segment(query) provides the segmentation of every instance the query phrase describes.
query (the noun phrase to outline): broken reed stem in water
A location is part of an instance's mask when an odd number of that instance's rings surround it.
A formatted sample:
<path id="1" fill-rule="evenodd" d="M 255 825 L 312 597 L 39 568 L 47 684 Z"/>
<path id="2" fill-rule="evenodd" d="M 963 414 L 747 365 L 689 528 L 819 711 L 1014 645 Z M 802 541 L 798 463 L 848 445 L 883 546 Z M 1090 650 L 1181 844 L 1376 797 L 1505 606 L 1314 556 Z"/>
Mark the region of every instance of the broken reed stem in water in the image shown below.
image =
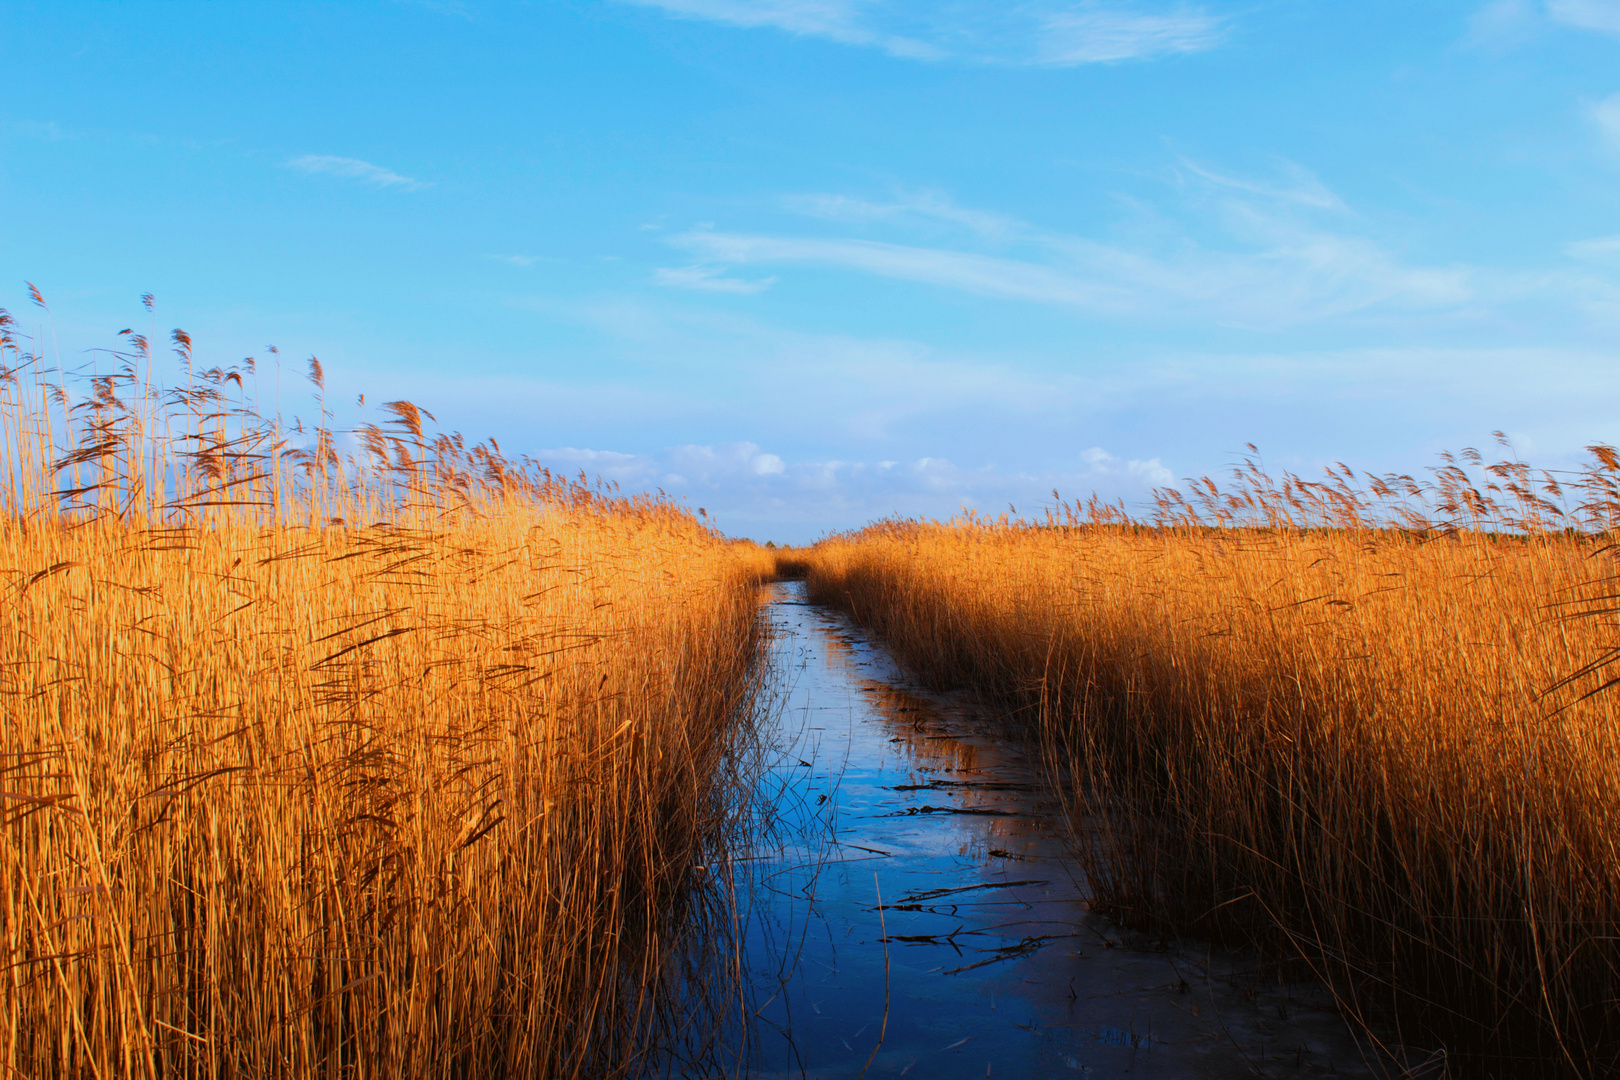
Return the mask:
<path id="1" fill-rule="evenodd" d="M 1447 460 L 1431 482 L 1333 472 L 1326 483 L 1274 482 L 1252 463 L 1227 490 L 1208 480 L 1160 496 L 1157 521 L 1135 522 L 1117 506 L 1059 507 L 1040 524 L 969 516 L 946 524 L 896 520 L 779 556 L 808 575 L 812 598 L 842 606 L 875 630 L 910 668 L 942 685 L 970 687 L 1000 702 L 1044 742 L 1049 765 L 1070 795 L 1079 852 L 1098 906 L 1128 923 L 1258 945 L 1302 960 L 1333 987 L 1348 1012 L 1413 1043 L 1443 1043 L 1460 1075 L 1601 1075 L 1620 1067 L 1620 905 L 1620 729 L 1615 722 L 1614 527 L 1620 460 L 1599 446 L 1582 474 L 1559 481 L 1512 461 L 1487 467 L 1478 454 Z"/>
<path id="2" fill-rule="evenodd" d="M 758 555 L 662 501 L 616 499 L 424 428 L 414 405 L 391 403 L 388 423 L 360 428 L 357 455 L 343 461 L 328 423 L 290 432 L 245 404 L 243 368 L 194 372 L 185 338 L 188 390 L 160 391 L 145 380 L 152 348 L 143 340 L 84 395 L 50 383 L 0 319 L 0 433 L 7 485 L 0 500 L 0 1054 L 8 1075 L 35 1077 L 329 1077 L 598 1076 L 632 1072 L 657 1040 L 681 1036 L 677 980 L 720 900 L 696 873 L 735 819 L 737 793 L 726 773 L 756 686 Z"/>

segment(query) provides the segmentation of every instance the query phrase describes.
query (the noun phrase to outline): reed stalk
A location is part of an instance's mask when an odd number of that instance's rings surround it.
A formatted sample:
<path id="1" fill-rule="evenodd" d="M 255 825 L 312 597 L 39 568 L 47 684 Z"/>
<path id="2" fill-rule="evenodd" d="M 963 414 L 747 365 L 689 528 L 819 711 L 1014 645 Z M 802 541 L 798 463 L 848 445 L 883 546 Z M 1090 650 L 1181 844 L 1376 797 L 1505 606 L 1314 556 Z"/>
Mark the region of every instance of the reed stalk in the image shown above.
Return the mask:
<path id="1" fill-rule="evenodd" d="M 633 1075 L 659 1043 L 681 1038 L 681 978 L 708 936 L 716 898 L 701 869 L 736 819 L 738 793 L 727 772 L 757 685 L 757 578 L 769 568 L 752 545 L 732 544 L 666 501 L 620 498 L 424 427 L 424 412 L 406 401 L 388 404 L 384 421 L 337 433 L 325 413 L 309 428 L 258 415 L 242 387 L 252 367 L 202 369 L 177 330 L 188 385 L 168 391 L 151 383 L 151 342 L 137 334 L 88 387 L 64 386 L 27 351 L 8 317 L 0 321 L 0 448 L 7 486 L 0 493 L 0 1060 L 13 1077 L 542 1077 Z"/>
<path id="2" fill-rule="evenodd" d="M 1458 1076 L 1607 1076 L 1620 1068 L 1620 851 L 1620 730 L 1615 721 L 1614 526 L 1620 462 L 1611 448 L 1595 447 L 1586 468 L 1562 479 L 1470 452 L 1443 461 L 1430 477 L 1360 477 L 1340 466 L 1321 481 L 1270 477 L 1252 460 L 1224 487 L 1209 478 L 1158 495 L 1156 515 L 1138 521 L 1117 505 L 1057 506 L 1039 523 L 968 515 L 951 522 L 891 521 L 778 556 L 785 568 L 807 573 L 812 598 L 841 606 L 877 631 L 908 667 L 939 685 L 976 689 L 1044 747 L 1052 773 L 1067 793 L 1078 851 L 1097 907 L 1130 924 L 1258 946 L 1328 982 L 1347 1013 L 1395 1059 L 1400 1043 L 1444 1047 Z"/>

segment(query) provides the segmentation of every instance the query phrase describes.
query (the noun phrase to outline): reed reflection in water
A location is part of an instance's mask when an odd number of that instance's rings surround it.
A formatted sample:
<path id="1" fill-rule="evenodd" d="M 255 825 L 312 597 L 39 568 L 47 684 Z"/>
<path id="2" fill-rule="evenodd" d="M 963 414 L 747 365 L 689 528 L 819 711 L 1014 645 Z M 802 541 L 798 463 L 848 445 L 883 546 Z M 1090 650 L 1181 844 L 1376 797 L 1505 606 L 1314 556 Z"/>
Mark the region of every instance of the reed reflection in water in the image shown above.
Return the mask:
<path id="1" fill-rule="evenodd" d="M 799 583 L 778 583 L 771 607 L 776 693 L 759 796 L 773 811 L 763 838 L 738 861 L 746 1027 L 738 1065 L 751 1077 L 969 1077 L 1369 1075 L 1358 1047 L 1326 1000 L 1194 944 L 1144 942 L 1089 912 L 1059 811 L 1043 794 L 1037 761 L 964 701 L 932 695 L 909 683 L 879 646 L 841 615 L 807 604 Z"/>

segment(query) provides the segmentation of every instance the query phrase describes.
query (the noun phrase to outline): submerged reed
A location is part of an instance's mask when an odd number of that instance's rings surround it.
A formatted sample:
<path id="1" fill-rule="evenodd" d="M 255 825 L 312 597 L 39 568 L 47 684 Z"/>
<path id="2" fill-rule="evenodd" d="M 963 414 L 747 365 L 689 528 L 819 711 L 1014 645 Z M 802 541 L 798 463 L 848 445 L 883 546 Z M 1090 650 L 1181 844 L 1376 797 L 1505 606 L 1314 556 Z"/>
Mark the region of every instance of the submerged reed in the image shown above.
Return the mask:
<path id="1" fill-rule="evenodd" d="M 1097 904 L 1126 922 L 1250 943 L 1302 963 L 1332 986 L 1349 1015 L 1402 1041 L 1445 1048 L 1459 1075 L 1608 1075 L 1620 1067 L 1620 930 L 1620 733 L 1615 722 L 1614 545 L 1620 460 L 1600 446 L 1581 475 L 1560 481 L 1512 461 L 1487 466 L 1477 453 L 1445 461 L 1432 479 L 1357 477 L 1342 467 L 1320 483 L 1270 478 L 1251 461 L 1225 489 L 1209 479 L 1160 497 L 1155 521 L 1135 522 L 1117 506 L 1059 507 L 1043 521 L 888 522 L 784 556 L 806 565 L 813 597 L 848 608 L 926 678 L 990 695 L 1043 740 L 1053 772 L 1069 792 L 1079 850 Z"/>
<path id="2" fill-rule="evenodd" d="M 713 904 L 700 871 L 736 813 L 726 765 L 756 685 L 758 549 L 729 543 L 668 502 L 618 498 L 424 428 L 423 411 L 404 401 L 350 435 L 331 430 L 319 362 L 310 361 L 321 417 L 310 427 L 259 415 L 245 391 L 254 365 L 196 370 L 188 336 L 173 335 L 185 385 L 161 391 L 150 377 L 154 350 L 141 335 L 79 394 L 19 343 L 0 312 L 0 574 L 0 1059 L 11 1077 L 496 1077 L 624 1074 L 684 1022 L 669 994 Z"/>

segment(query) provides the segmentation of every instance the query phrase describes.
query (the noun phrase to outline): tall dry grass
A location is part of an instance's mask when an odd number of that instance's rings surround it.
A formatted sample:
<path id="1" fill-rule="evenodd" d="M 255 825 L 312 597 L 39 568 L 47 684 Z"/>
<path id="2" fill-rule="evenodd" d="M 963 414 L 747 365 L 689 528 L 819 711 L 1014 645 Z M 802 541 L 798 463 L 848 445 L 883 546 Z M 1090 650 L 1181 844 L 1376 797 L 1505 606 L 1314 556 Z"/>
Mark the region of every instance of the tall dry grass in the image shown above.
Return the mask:
<path id="1" fill-rule="evenodd" d="M 1349 1015 L 1396 1041 L 1445 1049 L 1458 1076 L 1609 1075 L 1620 1069 L 1620 739 L 1611 684 L 1620 647 L 1615 625 L 1614 527 L 1620 460 L 1600 446 L 1581 475 L 1557 479 L 1510 460 L 1487 467 L 1478 453 L 1446 461 L 1428 481 L 1335 471 L 1323 482 L 1273 481 L 1251 462 L 1226 489 L 1209 480 L 1160 496 L 1157 520 L 1134 523 L 1118 506 L 1060 507 L 1039 524 L 969 517 L 949 523 L 889 522 L 784 557 L 807 565 L 812 596 L 845 607 L 881 634 L 907 665 L 942 684 L 979 689 L 1040 735 L 1071 797 L 1080 855 L 1099 906 L 1132 923 L 1262 945 L 1332 984 Z"/>
<path id="2" fill-rule="evenodd" d="M 755 691 L 757 556 L 665 502 L 617 499 L 451 436 L 432 437 L 414 405 L 390 403 L 387 422 L 335 433 L 315 361 L 316 421 L 287 425 L 252 408 L 253 364 L 203 370 L 177 330 L 177 388 L 158 389 L 151 343 L 138 334 L 77 389 L 25 348 L 4 316 L 0 385 L 0 901 L 0 1061 L 9 1077 L 547 1077 L 633 1073 L 660 1040 L 681 1039 L 702 941 L 724 937 L 702 867 L 737 811 L 727 764 Z"/>

